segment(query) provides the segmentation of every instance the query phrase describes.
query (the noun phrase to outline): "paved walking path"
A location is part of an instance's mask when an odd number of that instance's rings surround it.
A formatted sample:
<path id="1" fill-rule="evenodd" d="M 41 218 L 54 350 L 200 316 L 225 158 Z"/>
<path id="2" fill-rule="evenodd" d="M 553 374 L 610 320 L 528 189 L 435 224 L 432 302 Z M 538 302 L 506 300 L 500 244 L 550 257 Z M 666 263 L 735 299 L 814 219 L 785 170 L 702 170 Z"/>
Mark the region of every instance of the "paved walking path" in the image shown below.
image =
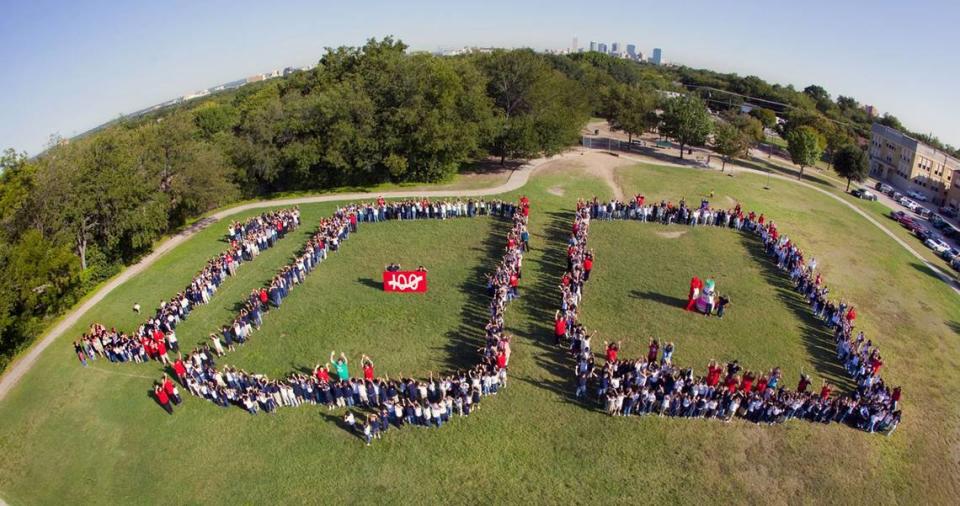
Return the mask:
<path id="1" fill-rule="evenodd" d="M 505 183 L 496 187 L 473 190 L 423 190 L 341 193 L 255 202 L 241 205 L 223 210 L 204 218 L 158 245 L 154 251 L 135 264 L 128 267 L 101 287 L 81 304 L 66 314 L 33 345 L 7 369 L 0 380 L 0 401 L 4 398 L 38 359 L 42 352 L 67 330 L 78 322 L 83 315 L 101 301 L 114 289 L 152 265 L 161 257 L 200 231 L 225 218 L 245 211 L 262 208 L 337 201 L 349 201 L 369 199 L 381 196 L 389 198 L 442 197 L 477 197 L 506 193 L 523 187 L 536 167 L 550 160 L 550 158 L 539 158 L 513 170 Z M 1 499 L 0 506 L 4 506 Z"/>

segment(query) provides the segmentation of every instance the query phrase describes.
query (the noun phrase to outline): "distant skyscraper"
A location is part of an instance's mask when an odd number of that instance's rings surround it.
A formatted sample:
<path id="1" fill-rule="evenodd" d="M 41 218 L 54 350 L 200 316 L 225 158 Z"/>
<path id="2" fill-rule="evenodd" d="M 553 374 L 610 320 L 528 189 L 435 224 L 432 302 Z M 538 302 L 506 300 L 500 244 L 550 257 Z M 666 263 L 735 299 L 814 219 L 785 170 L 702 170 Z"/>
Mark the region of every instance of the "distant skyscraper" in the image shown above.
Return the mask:
<path id="1" fill-rule="evenodd" d="M 598 51 L 598 46 L 597 42 L 593 41 L 590 41 L 589 46 L 589 50 L 592 51 Z"/>
<path id="2" fill-rule="evenodd" d="M 571 52 L 577 52 L 578 48 L 578 40 L 576 36 L 574 36 L 572 40 Z"/>
<path id="3" fill-rule="evenodd" d="M 613 42 L 611 46 L 611 53 L 615 54 L 619 54 L 620 46 L 619 42 Z"/>
<path id="4" fill-rule="evenodd" d="M 651 62 L 656 65 L 660 65 L 662 62 L 662 52 L 661 48 L 654 48 L 652 53 Z"/>
<path id="5" fill-rule="evenodd" d="M 632 59 L 636 59 L 637 58 L 636 47 L 634 44 L 627 44 L 626 47 L 626 52 L 628 56 Z"/>
<path id="6" fill-rule="evenodd" d="M 598 46 L 597 50 L 602 53 L 606 53 L 608 52 L 607 45 L 606 43 L 599 43 Z"/>

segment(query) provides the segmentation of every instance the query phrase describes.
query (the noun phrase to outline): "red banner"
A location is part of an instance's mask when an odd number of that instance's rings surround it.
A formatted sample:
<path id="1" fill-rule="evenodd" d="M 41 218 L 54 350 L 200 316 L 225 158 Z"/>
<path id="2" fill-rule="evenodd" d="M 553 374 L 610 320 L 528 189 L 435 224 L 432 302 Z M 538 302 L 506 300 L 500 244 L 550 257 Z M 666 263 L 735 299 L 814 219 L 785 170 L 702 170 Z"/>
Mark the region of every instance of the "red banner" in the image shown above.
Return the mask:
<path id="1" fill-rule="evenodd" d="M 389 292 L 427 292 L 427 272 L 413 271 L 383 271 L 383 290 Z"/>

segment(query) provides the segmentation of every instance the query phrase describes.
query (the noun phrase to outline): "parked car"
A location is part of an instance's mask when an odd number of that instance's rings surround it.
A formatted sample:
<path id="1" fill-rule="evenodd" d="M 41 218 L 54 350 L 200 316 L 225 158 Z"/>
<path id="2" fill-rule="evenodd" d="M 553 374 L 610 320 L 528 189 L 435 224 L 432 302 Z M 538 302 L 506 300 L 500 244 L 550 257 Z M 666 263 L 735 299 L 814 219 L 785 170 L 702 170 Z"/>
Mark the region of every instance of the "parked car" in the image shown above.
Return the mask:
<path id="1" fill-rule="evenodd" d="M 928 209 L 922 206 L 917 206 L 914 212 L 918 214 L 921 218 L 928 219 L 929 219 L 932 214 L 932 212 Z"/>
<path id="2" fill-rule="evenodd" d="M 928 219 L 935 228 L 940 229 L 949 223 L 938 214 L 932 214 Z"/>
<path id="3" fill-rule="evenodd" d="M 944 237 L 953 238 L 960 238 L 960 229 L 952 225 L 948 224 L 942 228 L 942 232 Z"/>
<path id="4" fill-rule="evenodd" d="M 890 218 L 899 222 L 900 220 L 905 214 L 903 211 L 897 210 L 891 210 L 890 215 L 889 213 Z"/>
<path id="5" fill-rule="evenodd" d="M 874 188 L 876 190 L 882 193 L 887 194 L 888 194 L 894 191 L 893 187 L 884 183 L 878 182 L 877 182 Z"/>
<path id="6" fill-rule="evenodd" d="M 948 263 L 958 256 L 960 256 L 960 251 L 956 248 L 950 248 L 941 253 L 941 257 L 945 259 Z"/>
<path id="7" fill-rule="evenodd" d="M 938 211 L 944 216 L 948 217 L 953 218 L 957 217 L 958 213 L 956 209 L 951 207 L 945 207 L 940 207 Z"/>
<path id="8" fill-rule="evenodd" d="M 960 256 L 956 256 L 950 263 L 951 267 L 955 269 L 956 270 L 960 271 Z"/>
<path id="9" fill-rule="evenodd" d="M 888 193 L 889 196 L 896 201 L 901 201 L 899 200 L 905 196 L 899 192 L 895 191 L 891 192 L 893 193 Z"/>
<path id="10" fill-rule="evenodd" d="M 913 229 L 914 221 L 912 217 L 908 215 L 903 214 L 898 220 L 901 225 L 909 229 Z"/>
<path id="11" fill-rule="evenodd" d="M 911 198 L 918 201 L 926 201 L 927 197 L 923 194 L 919 192 L 915 191 L 909 191 L 907 195 Z"/>
<path id="12" fill-rule="evenodd" d="M 933 250 L 939 254 L 941 254 L 946 250 L 950 249 L 950 246 L 942 240 L 937 238 L 932 237 L 923 242 L 925 245 Z"/>
<path id="13" fill-rule="evenodd" d="M 915 234 L 921 229 L 926 228 L 918 221 L 913 220 L 907 227 L 908 230 Z"/>
<path id="14" fill-rule="evenodd" d="M 868 200 L 869 201 L 873 201 L 877 200 L 877 196 L 865 188 L 859 188 L 851 191 L 851 195 L 860 199 Z"/>
<path id="15" fill-rule="evenodd" d="M 903 197 L 897 201 L 905 207 L 913 211 L 918 207 L 917 203 L 910 199 L 905 197 Z"/>

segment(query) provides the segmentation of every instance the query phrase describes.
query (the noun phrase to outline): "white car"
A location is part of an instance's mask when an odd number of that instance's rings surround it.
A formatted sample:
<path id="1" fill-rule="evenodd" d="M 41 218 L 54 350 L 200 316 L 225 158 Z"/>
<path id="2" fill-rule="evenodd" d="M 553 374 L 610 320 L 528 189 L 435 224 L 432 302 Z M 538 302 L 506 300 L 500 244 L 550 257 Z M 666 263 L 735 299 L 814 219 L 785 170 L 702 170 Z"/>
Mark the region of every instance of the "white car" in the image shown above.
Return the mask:
<path id="1" fill-rule="evenodd" d="M 925 240 L 924 244 L 939 254 L 950 249 L 950 246 L 942 240 L 933 238 Z"/>
<path id="2" fill-rule="evenodd" d="M 918 205 L 917 203 L 910 199 L 905 197 L 904 197 L 899 200 L 900 204 L 909 209 L 912 211 L 915 210 Z"/>
<path id="3" fill-rule="evenodd" d="M 927 199 L 925 195 L 916 191 L 911 191 L 907 194 L 910 198 L 914 199 L 918 201 L 926 201 Z"/>

